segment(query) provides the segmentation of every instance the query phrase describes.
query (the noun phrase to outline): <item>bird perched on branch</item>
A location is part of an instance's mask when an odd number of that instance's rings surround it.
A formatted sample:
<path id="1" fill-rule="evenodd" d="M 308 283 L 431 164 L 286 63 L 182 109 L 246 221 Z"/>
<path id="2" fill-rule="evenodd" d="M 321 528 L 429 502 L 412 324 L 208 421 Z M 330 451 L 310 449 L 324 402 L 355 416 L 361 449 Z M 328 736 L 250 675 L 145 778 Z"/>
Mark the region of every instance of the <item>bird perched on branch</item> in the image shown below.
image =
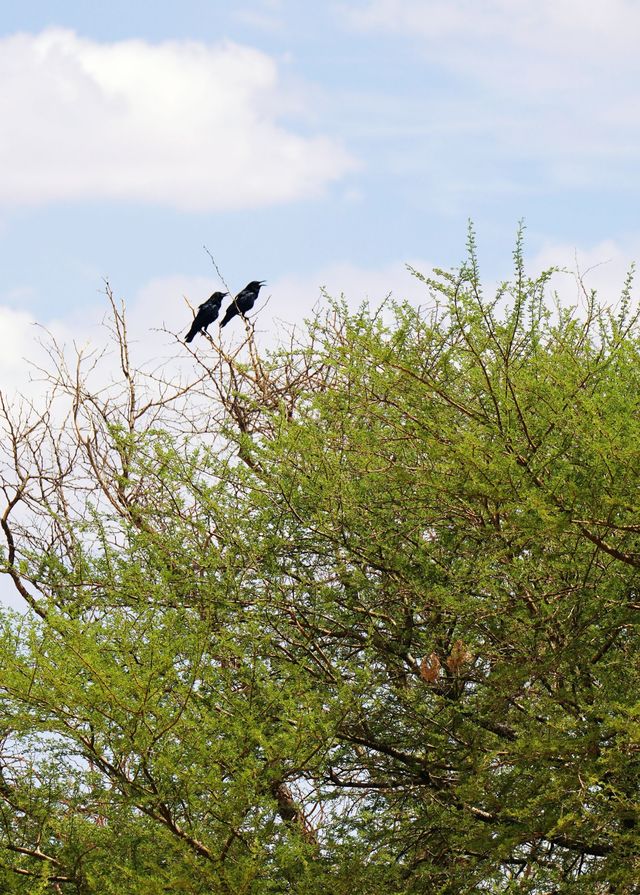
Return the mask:
<path id="1" fill-rule="evenodd" d="M 217 319 L 221 307 L 222 299 L 229 293 L 217 291 L 213 293 L 209 299 L 202 303 L 199 307 L 190 329 L 185 338 L 185 342 L 190 343 L 199 330 L 206 332 L 209 325 Z"/>
<path id="2" fill-rule="evenodd" d="M 252 308 L 258 296 L 259 291 L 266 281 L 251 281 L 242 291 L 238 293 L 231 303 L 227 307 L 224 317 L 219 325 L 223 327 L 235 316 L 239 314 L 244 317 L 247 312 Z"/>

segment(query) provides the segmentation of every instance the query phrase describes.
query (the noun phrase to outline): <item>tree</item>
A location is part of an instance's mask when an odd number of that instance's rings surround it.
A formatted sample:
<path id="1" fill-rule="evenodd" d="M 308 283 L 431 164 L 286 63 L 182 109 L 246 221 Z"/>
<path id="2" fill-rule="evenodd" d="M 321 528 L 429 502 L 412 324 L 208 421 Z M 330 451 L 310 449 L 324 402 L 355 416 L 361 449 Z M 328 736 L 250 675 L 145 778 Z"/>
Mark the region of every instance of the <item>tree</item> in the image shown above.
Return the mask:
<path id="1" fill-rule="evenodd" d="M 3 633 L 2 851 L 6 891 L 252 893 L 638 892 L 638 565 L 639 332 L 627 282 L 616 313 L 585 293 L 583 308 L 546 307 L 550 272 L 529 280 L 517 241 L 514 280 L 484 299 L 471 236 L 468 260 L 457 270 L 424 278 L 427 311 L 400 303 L 350 313 L 343 303 L 311 322 L 304 336 L 271 355 L 259 352 L 249 323 L 245 342 L 231 355 L 210 337 L 208 353 L 193 353 L 196 372 L 186 384 L 132 370 L 122 312 L 113 304 L 114 333 L 122 360 L 119 386 L 90 388 L 81 363 L 70 366 L 55 345 L 46 411 L 19 414 L 4 402 L 4 568 L 30 608 L 24 615 L 5 614 Z"/>

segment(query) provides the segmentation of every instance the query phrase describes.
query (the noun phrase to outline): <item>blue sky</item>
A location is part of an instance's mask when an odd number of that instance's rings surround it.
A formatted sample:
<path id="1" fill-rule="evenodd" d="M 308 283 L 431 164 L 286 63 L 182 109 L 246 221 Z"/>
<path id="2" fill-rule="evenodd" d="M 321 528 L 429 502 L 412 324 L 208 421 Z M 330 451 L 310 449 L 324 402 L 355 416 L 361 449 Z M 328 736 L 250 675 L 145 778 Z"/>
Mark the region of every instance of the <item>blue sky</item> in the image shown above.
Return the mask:
<path id="1" fill-rule="evenodd" d="M 323 285 L 355 302 L 382 299 L 389 291 L 420 300 L 420 287 L 406 274 L 403 264 L 453 266 L 463 257 L 468 218 L 474 220 L 487 279 L 507 277 L 517 222 L 524 218 L 532 269 L 552 263 L 580 265 L 606 300 L 615 301 L 627 265 L 640 254 L 637 212 L 640 184 L 639 60 L 640 5 L 632 0 L 474 0 L 348 0 L 318 4 L 278 0 L 85 3 L 32 1 L 5 6 L 0 27 L 0 270 L 0 385 L 21 381 L 36 321 L 70 340 L 99 338 L 92 327 L 104 310 L 103 277 L 128 302 L 137 337 L 150 353 L 163 349 L 147 330 L 163 323 L 175 332 L 186 329 L 189 317 L 183 295 L 196 305 L 220 285 L 203 246 L 207 245 L 234 291 L 255 277 L 268 280 L 268 315 L 296 321 L 310 312 Z"/>

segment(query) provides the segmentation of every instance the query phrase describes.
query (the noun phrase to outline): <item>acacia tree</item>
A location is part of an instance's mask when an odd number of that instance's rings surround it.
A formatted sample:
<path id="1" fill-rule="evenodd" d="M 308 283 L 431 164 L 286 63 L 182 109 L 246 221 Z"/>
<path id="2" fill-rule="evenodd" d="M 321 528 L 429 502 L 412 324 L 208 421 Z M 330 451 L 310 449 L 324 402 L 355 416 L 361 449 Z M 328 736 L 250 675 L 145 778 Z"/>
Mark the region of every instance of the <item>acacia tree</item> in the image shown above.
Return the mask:
<path id="1" fill-rule="evenodd" d="M 212 338 L 193 351 L 194 373 L 185 383 L 131 369 L 123 314 L 113 305 L 114 335 L 121 355 L 120 379 L 110 388 L 90 388 L 82 359 L 72 367 L 54 345 L 46 412 L 19 413 L 4 403 L 4 567 L 30 611 L 3 618 L 1 882 L 7 892 L 390 893 L 634 893 L 640 891 L 638 852 L 638 494 L 640 335 L 627 284 L 615 313 L 586 293 L 582 309 L 547 308 L 549 273 L 528 279 L 517 242 L 514 279 L 489 300 L 482 294 L 472 238 L 467 263 L 424 279 L 427 312 L 402 303 L 354 313 L 339 303 L 278 353 L 260 353 L 251 329 L 233 354 Z"/>

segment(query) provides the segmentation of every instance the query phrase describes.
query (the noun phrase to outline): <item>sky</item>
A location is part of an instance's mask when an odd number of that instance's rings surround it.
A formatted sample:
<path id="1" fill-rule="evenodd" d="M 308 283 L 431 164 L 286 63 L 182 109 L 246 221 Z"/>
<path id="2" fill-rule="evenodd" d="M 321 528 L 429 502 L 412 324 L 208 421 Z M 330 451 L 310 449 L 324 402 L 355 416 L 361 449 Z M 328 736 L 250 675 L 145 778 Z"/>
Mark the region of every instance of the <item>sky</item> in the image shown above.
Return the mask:
<path id="1" fill-rule="evenodd" d="M 209 253 L 234 292 L 253 279 L 266 279 L 262 327 L 303 320 L 318 302 L 322 287 L 353 302 L 382 300 L 388 294 L 419 301 L 424 289 L 405 268 L 452 267 L 463 260 L 469 218 L 477 231 L 481 268 L 489 282 L 508 277 L 518 221 L 526 222 L 526 254 L 533 272 L 551 263 L 580 268 L 605 301 L 615 303 L 628 265 L 640 255 L 637 212 L 640 189 L 640 57 L 637 52 L 640 6 L 635 0 L 347 0 L 312 4 L 298 0 L 181 0 L 112 0 L 108 5 L 72 0 L 30 0 L 3 6 L 0 39 L 0 390 L 22 385 L 39 324 L 68 342 L 103 339 L 97 325 L 105 309 L 104 280 L 127 305 L 138 341 L 147 354 L 168 350 L 166 332 L 186 332 L 191 315 L 184 299 L 196 305 L 221 286 Z"/>

